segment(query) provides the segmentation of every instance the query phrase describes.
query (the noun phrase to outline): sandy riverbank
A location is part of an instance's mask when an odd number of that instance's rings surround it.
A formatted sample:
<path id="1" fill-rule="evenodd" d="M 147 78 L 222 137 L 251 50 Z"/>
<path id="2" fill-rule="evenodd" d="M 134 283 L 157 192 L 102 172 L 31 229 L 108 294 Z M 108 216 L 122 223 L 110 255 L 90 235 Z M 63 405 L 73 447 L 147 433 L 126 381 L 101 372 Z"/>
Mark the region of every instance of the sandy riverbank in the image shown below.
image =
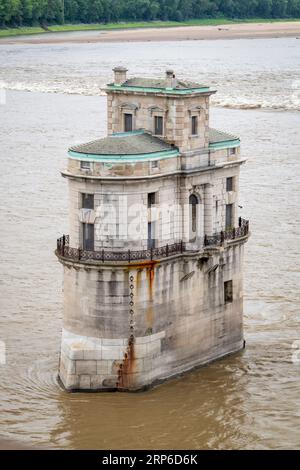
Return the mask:
<path id="1" fill-rule="evenodd" d="M 70 32 L 48 33 L 42 35 L 13 37 L 0 39 L 0 44 L 10 44 L 21 43 L 25 44 L 86 43 L 117 42 L 134 42 L 157 41 L 199 40 L 233 39 L 252 38 L 300 37 L 300 21 L 298 22 L 260 23 L 247 23 L 212 26 L 189 26 L 166 28 L 155 28 L 105 31 L 82 31 Z"/>

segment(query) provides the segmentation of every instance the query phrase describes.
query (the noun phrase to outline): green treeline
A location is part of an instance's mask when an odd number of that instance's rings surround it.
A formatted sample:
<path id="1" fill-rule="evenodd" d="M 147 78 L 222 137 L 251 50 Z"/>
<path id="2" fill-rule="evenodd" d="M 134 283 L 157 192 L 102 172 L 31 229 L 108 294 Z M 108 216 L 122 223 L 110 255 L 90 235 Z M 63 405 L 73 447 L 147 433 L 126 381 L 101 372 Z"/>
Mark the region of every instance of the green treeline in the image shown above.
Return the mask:
<path id="1" fill-rule="evenodd" d="M 192 19 L 213 18 L 223 17 L 237 19 L 256 18 L 300 18 L 300 0 L 0 0 L 0 27 L 24 26 L 71 23 L 104 23 L 124 21 L 151 21 L 155 20 L 170 21 L 183 21 Z"/>

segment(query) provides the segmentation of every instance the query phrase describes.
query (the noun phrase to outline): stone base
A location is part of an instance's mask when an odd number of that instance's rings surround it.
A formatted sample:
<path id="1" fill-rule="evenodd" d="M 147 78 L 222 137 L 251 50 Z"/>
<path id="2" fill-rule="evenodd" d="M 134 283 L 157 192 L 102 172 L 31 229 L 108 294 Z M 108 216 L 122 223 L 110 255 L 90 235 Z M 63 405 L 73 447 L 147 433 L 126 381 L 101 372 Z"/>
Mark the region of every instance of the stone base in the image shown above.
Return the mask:
<path id="1" fill-rule="evenodd" d="M 203 254 L 180 255 L 158 261 L 113 264 L 89 263 L 64 261 L 64 324 L 59 375 L 66 390 L 141 390 L 237 351 L 243 347 L 243 289 L 242 274 L 243 244 L 235 241 L 230 245 L 207 251 Z M 231 297 L 225 299 L 225 283 L 231 281 Z"/>
<path id="2" fill-rule="evenodd" d="M 217 359 L 241 350 L 244 346 L 244 340 L 231 344 L 214 354 L 187 361 L 183 364 L 170 370 L 168 364 L 170 360 L 168 354 L 162 353 L 161 344 L 165 336 L 165 332 L 135 338 L 134 342 L 129 351 L 127 338 L 121 339 L 110 339 L 86 337 L 73 334 L 64 330 L 62 337 L 59 377 L 64 388 L 69 391 L 137 391 L 147 389 L 168 379 L 176 377 L 197 367 L 202 366 Z M 125 365 L 130 363 L 130 367 Z"/>

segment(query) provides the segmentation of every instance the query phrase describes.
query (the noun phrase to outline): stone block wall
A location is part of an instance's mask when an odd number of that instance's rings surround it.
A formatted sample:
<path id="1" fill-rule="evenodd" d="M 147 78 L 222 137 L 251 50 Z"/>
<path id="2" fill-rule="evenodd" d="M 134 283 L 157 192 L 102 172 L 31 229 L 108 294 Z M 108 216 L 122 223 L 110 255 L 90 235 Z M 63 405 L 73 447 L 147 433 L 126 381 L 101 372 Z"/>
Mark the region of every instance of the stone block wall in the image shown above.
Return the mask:
<path id="1" fill-rule="evenodd" d="M 219 232 L 225 228 L 225 212 L 226 204 L 233 204 L 233 226 L 238 227 L 238 205 L 239 166 L 229 166 L 218 169 L 200 173 L 184 178 L 177 176 L 130 182 L 115 182 L 96 180 L 69 179 L 70 223 L 70 244 L 74 247 L 81 247 L 81 223 L 93 223 L 95 227 L 95 250 L 107 249 L 114 250 L 140 250 L 147 249 L 148 221 L 155 221 L 155 231 L 156 246 L 163 246 L 181 241 L 189 242 L 191 212 L 190 214 L 189 198 L 192 193 L 198 197 L 197 216 L 197 243 L 201 245 L 204 236 Z M 94 194 L 94 210 L 81 209 L 81 203 L 82 193 Z M 148 193 L 156 193 L 156 202 L 151 212 L 147 209 Z M 229 176 L 234 180 L 233 191 L 227 192 L 226 187 L 226 180 Z"/>
<path id="2" fill-rule="evenodd" d="M 242 307 L 243 289 L 242 269 L 243 257 L 243 244 L 235 242 L 224 247 L 207 252 L 208 260 L 203 261 L 202 256 L 179 256 L 159 262 L 148 262 L 123 265 L 99 266 L 64 262 L 64 280 L 65 305 L 60 367 L 60 377 L 65 387 L 70 390 L 83 389 L 91 390 L 120 389 L 133 390 L 143 388 L 240 349 L 243 344 Z M 230 303 L 224 303 L 224 282 L 230 280 L 233 285 L 233 297 Z"/>
<path id="3" fill-rule="evenodd" d="M 124 178 L 149 176 L 177 172 L 180 168 L 180 158 L 175 157 L 156 160 L 155 168 L 152 164 L 155 160 L 147 159 L 146 161 L 132 162 L 122 162 L 116 163 L 93 161 L 89 170 L 81 169 L 80 164 L 80 160 L 69 158 L 67 170 L 70 173 L 79 177 L 102 177 L 106 178 L 111 177 L 124 177 Z"/>
<path id="4" fill-rule="evenodd" d="M 159 93 L 147 94 L 128 92 L 116 92 L 109 91 L 107 98 L 107 118 L 108 134 L 110 134 L 124 131 L 124 113 L 131 113 L 133 116 L 134 129 L 144 129 L 154 134 L 154 115 L 161 116 L 164 118 L 164 133 L 162 138 L 178 147 L 182 152 L 200 148 L 208 148 L 209 104 L 209 97 L 205 95 L 192 96 L 190 97 L 159 95 Z M 191 135 L 191 116 L 198 116 L 198 133 L 195 137 Z"/>

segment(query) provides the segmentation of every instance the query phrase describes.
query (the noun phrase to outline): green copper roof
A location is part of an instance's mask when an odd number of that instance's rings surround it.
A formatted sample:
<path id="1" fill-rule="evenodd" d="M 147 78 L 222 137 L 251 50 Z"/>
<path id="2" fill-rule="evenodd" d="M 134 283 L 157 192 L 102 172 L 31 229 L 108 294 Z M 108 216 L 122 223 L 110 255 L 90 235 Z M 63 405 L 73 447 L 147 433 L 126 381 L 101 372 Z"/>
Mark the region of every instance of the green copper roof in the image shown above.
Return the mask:
<path id="1" fill-rule="evenodd" d="M 125 133 L 117 133 L 105 138 L 72 147 L 69 150 L 69 155 L 74 158 L 83 160 L 112 161 L 137 161 L 146 159 L 153 160 L 160 158 L 168 158 L 180 154 L 177 148 L 152 135 L 141 130 Z"/>
<path id="2" fill-rule="evenodd" d="M 129 91 L 160 93 L 182 94 L 201 93 L 214 92 L 214 90 L 211 90 L 208 86 L 194 82 L 185 81 L 174 79 L 170 88 L 169 84 L 167 79 L 158 79 L 152 78 L 134 77 L 136 78 L 131 78 L 119 85 L 112 83 L 107 85 L 107 89 Z"/>
<path id="3" fill-rule="evenodd" d="M 122 85 L 108 84 L 105 90 L 107 91 L 112 90 L 120 90 L 124 91 L 137 92 L 158 93 L 184 95 L 195 93 L 209 93 L 211 94 L 217 91 L 209 88 L 210 87 L 193 88 L 187 89 L 165 88 L 160 88 L 137 86 L 128 86 Z"/>
<path id="4" fill-rule="evenodd" d="M 240 139 L 237 137 L 231 134 L 211 128 L 209 130 L 209 147 L 212 149 L 228 148 L 237 147 L 240 145 Z"/>
<path id="5" fill-rule="evenodd" d="M 112 162 L 134 162 L 146 160 L 150 161 L 155 160 L 174 157 L 180 154 L 177 147 L 173 146 L 143 130 L 137 130 L 137 131 L 117 133 L 107 137 L 79 145 L 71 147 L 68 152 L 70 157 L 79 160 Z M 209 149 L 216 149 L 231 148 L 240 146 L 240 140 L 236 137 L 230 134 L 214 129 L 209 129 Z"/>
<path id="6" fill-rule="evenodd" d="M 167 79 L 144 78 L 140 77 L 136 77 L 126 80 L 121 86 L 130 87 L 158 88 L 159 89 L 164 88 L 168 88 L 168 83 Z M 179 90 L 195 89 L 202 88 L 209 88 L 205 85 L 194 82 L 184 81 L 175 79 L 172 89 Z"/>
<path id="7" fill-rule="evenodd" d="M 113 71 L 123 74 L 119 76 L 114 75 L 117 82 L 107 84 L 106 91 L 117 91 L 148 93 L 153 93 L 179 95 L 199 94 L 200 93 L 212 94 L 216 92 L 216 90 L 212 89 L 207 85 L 192 81 L 179 79 L 175 75 L 173 70 L 166 70 L 166 74 L 164 78 L 158 78 L 138 77 L 126 78 L 127 69 L 124 67 L 115 67 Z M 119 83 L 120 77 L 123 77 L 123 82 Z"/>
<path id="8" fill-rule="evenodd" d="M 160 139 L 148 133 L 140 131 L 117 133 L 101 139 L 72 147 L 69 150 L 81 153 L 99 155 L 132 155 L 144 153 L 152 153 L 171 150 L 174 150 L 174 147 Z"/>

